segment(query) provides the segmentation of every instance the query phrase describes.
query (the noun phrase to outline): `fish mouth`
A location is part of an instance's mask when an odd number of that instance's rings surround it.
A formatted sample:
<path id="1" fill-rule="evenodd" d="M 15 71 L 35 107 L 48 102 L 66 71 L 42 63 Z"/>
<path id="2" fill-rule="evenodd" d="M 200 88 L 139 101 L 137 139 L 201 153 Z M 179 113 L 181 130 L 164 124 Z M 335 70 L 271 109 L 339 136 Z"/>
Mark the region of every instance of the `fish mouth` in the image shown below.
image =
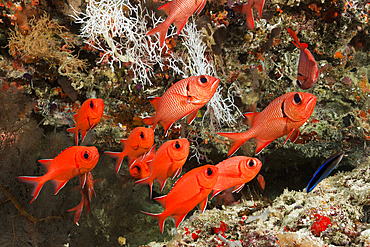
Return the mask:
<path id="1" fill-rule="evenodd" d="M 313 95 L 312 94 L 312 98 L 311 96 L 307 103 L 306 110 L 306 112 L 310 112 L 312 113 L 316 105 L 317 99 L 317 97 Z"/>

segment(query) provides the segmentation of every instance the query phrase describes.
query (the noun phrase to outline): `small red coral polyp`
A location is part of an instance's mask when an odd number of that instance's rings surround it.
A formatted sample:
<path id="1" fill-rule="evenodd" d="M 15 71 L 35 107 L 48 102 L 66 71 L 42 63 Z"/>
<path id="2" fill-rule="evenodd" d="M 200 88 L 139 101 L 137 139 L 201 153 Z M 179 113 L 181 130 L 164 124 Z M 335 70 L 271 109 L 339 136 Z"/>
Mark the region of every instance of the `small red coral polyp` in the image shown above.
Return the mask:
<path id="1" fill-rule="evenodd" d="M 318 237 L 320 236 L 321 232 L 326 230 L 327 228 L 331 223 L 330 218 L 317 214 L 314 215 L 314 216 L 316 219 L 314 223 L 312 224 L 311 229 L 312 234 L 313 234 Z"/>

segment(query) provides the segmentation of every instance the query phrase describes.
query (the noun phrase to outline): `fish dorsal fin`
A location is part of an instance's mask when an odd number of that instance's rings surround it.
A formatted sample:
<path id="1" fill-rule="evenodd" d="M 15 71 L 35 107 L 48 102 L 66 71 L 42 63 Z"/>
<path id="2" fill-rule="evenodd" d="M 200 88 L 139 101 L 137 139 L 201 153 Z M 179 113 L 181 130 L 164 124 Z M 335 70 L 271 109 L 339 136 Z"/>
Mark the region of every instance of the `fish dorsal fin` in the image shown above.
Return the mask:
<path id="1" fill-rule="evenodd" d="M 172 215 L 171 217 L 175 222 L 175 227 L 178 228 L 178 227 L 181 223 L 185 217 L 187 215 L 185 214 L 183 215 Z"/>
<path id="2" fill-rule="evenodd" d="M 54 195 L 55 195 L 65 186 L 68 181 L 68 180 L 61 181 L 57 180 L 51 180 L 51 181 L 53 184 L 55 188 L 55 192 Z"/>
<path id="3" fill-rule="evenodd" d="M 207 206 L 208 196 L 206 198 L 199 203 L 199 206 L 202 213 L 204 212 Z"/>
<path id="4" fill-rule="evenodd" d="M 162 97 L 157 97 L 149 99 L 150 102 L 155 110 L 157 111 L 159 102 L 161 98 Z"/>
<path id="5" fill-rule="evenodd" d="M 242 184 L 238 186 L 231 192 L 234 193 L 239 193 L 244 186 L 246 184 Z"/>
<path id="6" fill-rule="evenodd" d="M 49 170 L 50 165 L 53 159 L 44 159 L 37 161 L 42 164 L 46 172 L 50 171 Z"/>
<path id="7" fill-rule="evenodd" d="M 166 199 L 167 195 L 163 195 L 165 196 L 162 196 L 154 198 L 154 200 L 155 200 L 160 203 L 163 208 L 166 208 Z"/>
<path id="8" fill-rule="evenodd" d="M 162 10 L 163 11 L 168 15 L 169 15 L 170 9 L 170 8 L 172 1 L 168 3 L 163 5 L 162 6 L 158 8 L 158 10 Z"/>
<path id="9" fill-rule="evenodd" d="M 247 121 L 247 123 L 249 127 L 252 127 L 256 116 L 260 113 L 256 112 L 251 112 L 249 113 L 242 114 L 247 118 L 248 123 Z"/>

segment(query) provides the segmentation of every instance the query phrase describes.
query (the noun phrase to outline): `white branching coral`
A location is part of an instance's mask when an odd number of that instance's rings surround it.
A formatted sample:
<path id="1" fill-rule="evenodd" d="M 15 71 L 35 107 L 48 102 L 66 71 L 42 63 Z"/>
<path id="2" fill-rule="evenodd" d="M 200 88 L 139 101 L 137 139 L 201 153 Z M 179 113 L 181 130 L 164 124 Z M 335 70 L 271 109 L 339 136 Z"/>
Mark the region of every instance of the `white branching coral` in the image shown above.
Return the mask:
<path id="1" fill-rule="evenodd" d="M 159 39 L 155 36 L 147 36 L 148 26 L 147 20 L 152 21 L 151 26 L 157 26 L 162 20 L 155 17 L 154 13 L 149 13 L 140 3 L 134 6 L 130 4 L 127 0 L 89 0 L 85 13 L 74 10 L 74 17 L 76 22 L 82 24 L 81 32 L 81 36 L 86 39 L 85 42 L 103 54 L 99 62 L 106 61 L 114 71 L 114 63 L 118 63 L 119 67 L 124 63 L 129 63 L 134 74 L 134 80 L 144 85 L 151 85 L 150 78 L 154 76 L 153 66 L 158 64 L 162 71 L 165 66 L 173 70 L 173 74 L 180 74 L 185 78 L 191 76 L 208 74 L 206 75 L 216 76 L 216 73 L 212 57 L 206 56 L 205 52 L 207 48 L 203 41 L 204 33 L 196 28 L 195 20 L 189 21 L 185 26 L 179 36 L 182 37 L 184 49 L 176 53 L 170 51 L 166 45 L 159 47 Z M 207 105 L 207 114 L 212 112 L 211 119 L 217 119 L 217 125 L 225 124 L 229 125 L 235 123 L 235 112 L 238 112 L 236 107 L 233 103 L 232 97 L 223 98 L 221 92 L 221 86 Z M 176 35 L 173 26 L 167 36 Z"/>
<path id="2" fill-rule="evenodd" d="M 82 24 L 81 32 L 80 36 L 84 38 L 86 43 L 102 53 L 99 63 L 106 61 L 110 66 L 113 72 L 114 68 L 114 63 L 118 63 L 120 69 L 123 63 L 130 63 L 134 75 L 134 79 L 142 84 L 147 84 L 151 85 L 150 78 L 153 74 L 153 65 L 158 64 L 162 69 L 164 65 L 163 54 L 168 52 L 167 46 L 159 47 L 159 41 L 146 36 L 148 23 L 147 20 L 152 20 L 152 26 L 158 25 L 162 20 L 155 17 L 153 12 L 150 16 L 146 10 L 142 8 L 141 3 L 134 6 L 125 0 L 89 0 L 85 13 L 74 10 L 74 18 L 76 22 Z"/>

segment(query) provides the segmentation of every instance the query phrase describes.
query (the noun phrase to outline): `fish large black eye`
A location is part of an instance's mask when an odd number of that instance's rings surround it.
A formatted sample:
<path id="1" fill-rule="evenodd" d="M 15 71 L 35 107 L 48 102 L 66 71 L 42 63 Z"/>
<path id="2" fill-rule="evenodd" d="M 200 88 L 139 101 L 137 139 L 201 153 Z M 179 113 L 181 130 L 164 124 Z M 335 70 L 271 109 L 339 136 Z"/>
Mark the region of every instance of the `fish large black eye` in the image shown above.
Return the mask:
<path id="1" fill-rule="evenodd" d="M 254 161 L 252 160 L 250 160 L 248 164 L 249 168 L 253 167 L 254 165 Z"/>
<path id="2" fill-rule="evenodd" d="M 203 83 L 206 83 L 207 82 L 207 78 L 205 77 L 203 77 L 199 80 Z"/>
<path id="3" fill-rule="evenodd" d="M 92 110 L 94 107 L 93 100 L 92 102 L 91 100 L 89 105 Z"/>
<path id="4" fill-rule="evenodd" d="M 297 92 L 294 96 L 294 101 L 296 104 L 300 104 L 302 101 L 300 96 Z"/>
<path id="5" fill-rule="evenodd" d="M 83 155 L 83 157 L 85 160 L 89 159 L 90 156 L 88 152 L 86 150 Z"/>
<path id="6" fill-rule="evenodd" d="M 178 141 L 176 141 L 175 146 L 176 149 L 179 149 L 181 146 Z"/>
<path id="7" fill-rule="evenodd" d="M 206 172 L 208 176 L 210 176 L 214 173 L 213 172 L 211 168 L 207 168 Z"/>
<path id="8" fill-rule="evenodd" d="M 141 139 L 145 139 L 143 138 L 145 137 L 143 132 L 141 130 L 140 137 Z"/>

